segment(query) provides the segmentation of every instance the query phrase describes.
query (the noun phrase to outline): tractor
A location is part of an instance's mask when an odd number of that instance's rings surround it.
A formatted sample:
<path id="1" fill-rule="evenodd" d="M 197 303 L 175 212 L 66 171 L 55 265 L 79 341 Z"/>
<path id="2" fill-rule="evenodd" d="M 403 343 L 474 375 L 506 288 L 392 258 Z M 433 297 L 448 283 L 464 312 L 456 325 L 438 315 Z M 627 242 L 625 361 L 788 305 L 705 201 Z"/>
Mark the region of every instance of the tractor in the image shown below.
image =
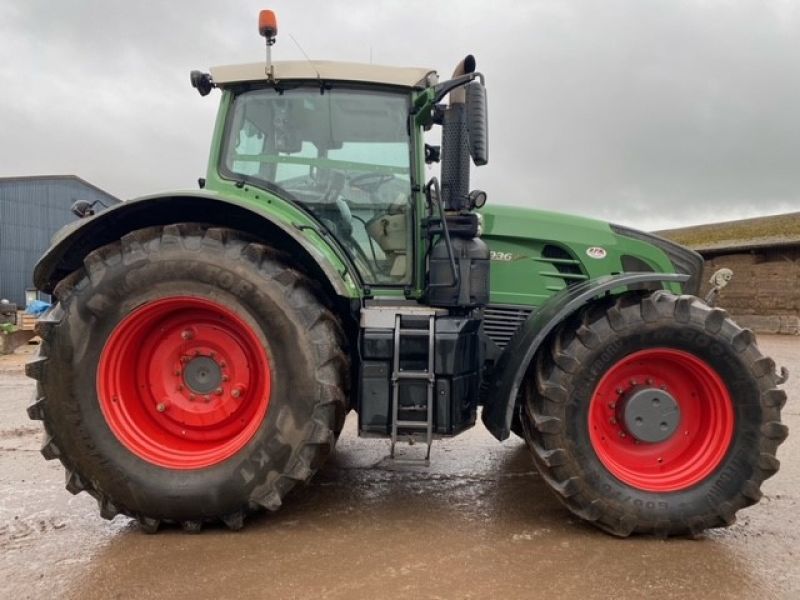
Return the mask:
<path id="1" fill-rule="evenodd" d="M 529 208 L 488 205 L 486 192 L 469 189 L 470 169 L 488 163 L 487 84 L 470 55 L 443 82 L 432 69 L 311 60 L 271 61 L 278 24 L 272 11 L 261 11 L 258 30 L 267 43 L 265 61 L 191 72 L 191 84 L 203 97 L 218 89 L 221 96 L 206 175 L 195 190 L 140 197 L 96 213 L 78 208 L 81 217 L 61 230 L 34 269 L 35 286 L 55 299 L 36 326 L 43 343 L 26 372 L 38 385 L 28 416 L 44 422 L 43 456 L 64 463 L 67 491 L 93 495 L 102 517 L 131 516 L 149 534 L 170 523 L 192 533 L 220 521 L 235 531 L 255 511 L 277 511 L 297 484 L 308 482 L 333 451 L 349 410 L 356 411 L 359 436 L 387 440 L 388 461 L 429 464 L 433 440 L 458 435 L 481 421 L 500 442 L 513 433 L 525 439 L 543 481 L 572 513 L 613 535 L 692 535 L 734 523 L 736 512 L 759 501 L 762 482 L 780 468 L 775 452 L 788 433 L 779 416 L 787 398 L 774 362 L 760 353 L 752 332 L 735 324 L 724 310 L 699 297 L 704 262 L 697 253 L 660 237 L 621 225 Z M 438 162 L 439 178 L 425 175 Z"/>

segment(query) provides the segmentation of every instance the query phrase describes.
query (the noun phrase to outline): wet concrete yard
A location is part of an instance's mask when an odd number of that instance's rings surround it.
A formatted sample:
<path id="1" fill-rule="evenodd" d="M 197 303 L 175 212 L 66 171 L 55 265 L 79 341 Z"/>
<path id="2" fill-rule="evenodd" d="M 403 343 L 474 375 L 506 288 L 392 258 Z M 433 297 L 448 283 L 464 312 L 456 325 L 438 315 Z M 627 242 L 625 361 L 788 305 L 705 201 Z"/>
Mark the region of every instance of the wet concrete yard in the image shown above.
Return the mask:
<path id="1" fill-rule="evenodd" d="M 24 414 L 34 385 L 22 375 L 22 356 L 0 357 L 0 598 L 389 598 L 686 598 L 798 598 L 800 589 L 800 338 L 761 336 L 760 343 L 765 352 L 792 371 L 783 419 L 793 433 L 779 450 L 782 470 L 765 484 L 762 503 L 741 513 L 733 528 L 712 531 L 699 540 L 615 539 L 579 522 L 560 506 L 536 473 L 522 441 L 515 437 L 500 445 L 480 425 L 460 437 L 434 444 L 432 467 L 386 468 L 387 441 L 357 439 L 352 415 L 334 457 L 310 485 L 296 492 L 279 513 L 252 518 L 240 533 L 214 527 L 194 536 L 170 529 L 149 537 L 121 516 L 110 522 L 100 519 L 94 500 L 84 494 L 72 496 L 64 488 L 63 470 L 58 462 L 46 462 L 39 454 L 41 428 Z"/>

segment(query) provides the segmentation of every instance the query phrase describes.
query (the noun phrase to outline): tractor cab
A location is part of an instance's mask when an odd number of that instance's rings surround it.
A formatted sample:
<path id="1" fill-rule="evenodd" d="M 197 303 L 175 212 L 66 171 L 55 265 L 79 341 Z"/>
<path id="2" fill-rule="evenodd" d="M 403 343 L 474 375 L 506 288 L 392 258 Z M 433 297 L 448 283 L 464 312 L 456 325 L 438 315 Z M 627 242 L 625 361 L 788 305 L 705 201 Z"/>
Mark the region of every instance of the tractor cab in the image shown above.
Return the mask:
<path id="1" fill-rule="evenodd" d="M 412 273 L 411 262 L 406 258 L 413 244 L 412 137 L 408 129 L 410 94 L 387 88 L 354 87 L 346 84 L 289 80 L 256 88 L 246 87 L 232 91 L 218 165 L 221 177 L 236 182 L 244 182 L 266 189 L 308 211 L 342 247 L 367 285 L 410 285 Z M 287 68 L 279 63 L 273 67 L 279 75 Z"/>
<path id="2" fill-rule="evenodd" d="M 470 210 L 485 200 L 485 193 L 469 194 L 469 149 L 477 149 L 476 164 L 486 164 L 486 115 L 484 82 L 471 55 L 457 67 L 453 80 L 441 83 L 433 69 L 308 60 L 260 63 L 212 68 L 210 73 L 192 72 L 192 84 L 204 95 L 217 86 L 223 94 L 205 188 L 223 193 L 246 186 L 266 191 L 284 203 L 307 214 L 357 276 L 367 296 L 388 295 L 416 299 L 439 298 L 452 305 L 446 294 L 461 295 L 454 246 L 461 244 L 453 239 L 477 238 L 478 218 Z M 443 126 L 443 147 L 426 145 L 422 136 L 436 123 Z M 425 165 L 441 160 L 443 181 L 426 181 Z M 440 103 L 452 91 L 450 105 Z M 268 49 L 275 39 L 267 37 Z"/>

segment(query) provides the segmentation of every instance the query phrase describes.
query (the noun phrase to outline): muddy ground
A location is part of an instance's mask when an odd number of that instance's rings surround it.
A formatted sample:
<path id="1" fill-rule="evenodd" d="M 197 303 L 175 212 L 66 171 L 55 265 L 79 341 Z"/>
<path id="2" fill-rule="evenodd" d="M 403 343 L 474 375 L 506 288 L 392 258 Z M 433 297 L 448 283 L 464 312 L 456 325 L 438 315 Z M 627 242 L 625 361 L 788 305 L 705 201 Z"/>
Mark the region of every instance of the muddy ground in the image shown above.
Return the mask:
<path id="1" fill-rule="evenodd" d="M 38 423 L 28 421 L 24 411 L 34 387 L 22 374 L 23 356 L 0 357 L 0 597 L 9 598 L 388 598 L 681 598 L 800 598 L 800 337 L 764 337 L 760 341 L 766 352 L 793 371 L 784 420 L 794 432 L 780 449 L 781 471 L 765 484 L 762 503 L 741 513 L 733 528 L 712 531 L 699 540 L 614 539 L 576 520 L 559 505 L 534 470 L 523 443 L 516 437 L 500 445 L 480 426 L 456 439 L 435 443 L 432 466 L 390 470 L 382 460 L 388 450 L 386 441 L 357 439 L 351 419 L 331 463 L 279 513 L 253 518 L 240 533 L 214 528 L 193 536 L 173 530 L 147 536 L 121 516 L 109 523 L 98 516 L 95 502 L 85 494 L 73 496 L 64 490 L 63 472 L 58 462 L 45 462 L 38 452 L 42 436 Z"/>

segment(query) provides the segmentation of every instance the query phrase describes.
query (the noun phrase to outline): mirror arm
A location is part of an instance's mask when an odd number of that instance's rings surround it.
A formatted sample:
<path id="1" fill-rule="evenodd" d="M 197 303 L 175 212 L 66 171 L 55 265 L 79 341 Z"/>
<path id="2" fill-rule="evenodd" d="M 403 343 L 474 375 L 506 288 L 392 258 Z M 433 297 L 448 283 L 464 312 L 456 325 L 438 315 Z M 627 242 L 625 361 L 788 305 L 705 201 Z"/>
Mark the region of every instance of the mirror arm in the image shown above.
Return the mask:
<path id="1" fill-rule="evenodd" d="M 437 84 L 434 88 L 434 95 L 431 104 L 437 104 L 450 92 L 454 89 L 460 86 L 465 85 L 477 78 L 480 80 L 481 84 L 485 85 L 485 80 L 483 74 L 479 72 L 474 72 Z"/>

